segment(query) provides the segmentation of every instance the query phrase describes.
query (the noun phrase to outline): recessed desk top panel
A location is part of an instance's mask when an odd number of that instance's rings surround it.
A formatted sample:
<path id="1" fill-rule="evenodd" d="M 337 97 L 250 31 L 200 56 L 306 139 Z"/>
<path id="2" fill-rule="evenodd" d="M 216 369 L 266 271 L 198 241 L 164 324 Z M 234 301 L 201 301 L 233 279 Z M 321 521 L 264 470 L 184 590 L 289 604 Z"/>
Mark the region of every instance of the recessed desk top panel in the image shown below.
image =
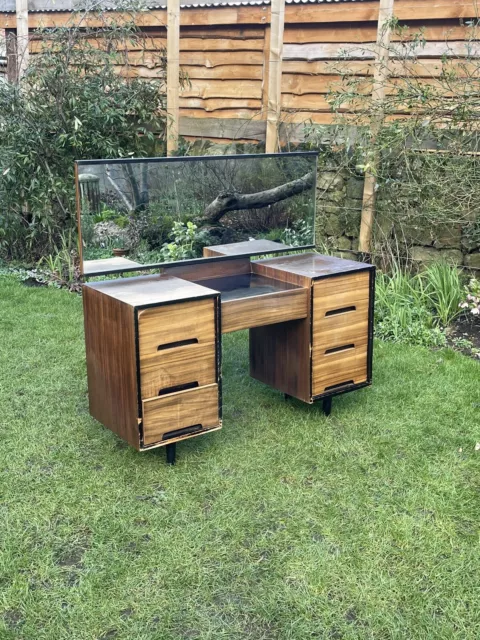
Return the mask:
<path id="1" fill-rule="evenodd" d="M 236 300 L 280 292 L 288 290 L 301 288 L 295 285 L 255 274 L 249 273 L 236 276 L 230 276 L 206 280 L 202 281 L 202 284 L 207 287 L 221 292 L 221 299 L 222 303 L 229 301 Z"/>

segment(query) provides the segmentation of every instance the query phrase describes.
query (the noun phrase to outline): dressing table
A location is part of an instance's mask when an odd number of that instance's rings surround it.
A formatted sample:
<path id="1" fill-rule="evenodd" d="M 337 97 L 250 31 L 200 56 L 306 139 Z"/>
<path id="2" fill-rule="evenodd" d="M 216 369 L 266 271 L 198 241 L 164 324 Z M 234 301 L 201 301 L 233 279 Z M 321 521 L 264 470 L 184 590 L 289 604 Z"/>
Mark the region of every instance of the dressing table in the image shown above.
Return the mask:
<path id="1" fill-rule="evenodd" d="M 174 463 L 177 442 L 214 432 L 222 427 L 222 334 L 249 329 L 250 375 L 284 394 L 310 404 L 321 400 L 325 414 L 330 414 L 333 396 L 371 385 L 373 337 L 374 266 L 312 252 L 301 252 L 278 241 L 261 238 L 203 246 L 201 258 L 149 267 L 150 274 L 126 277 L 140 269 L 142 264 L 128 258 L 109 258 L 84 262 L 84 276 L 114 273 L 125 277 L 88 282 L 82 285 L 90 414 L 139 451 L 166 446 L 167 462 Z M 254 257 L 266 254 L 274 256 L 260 259 Z"/>

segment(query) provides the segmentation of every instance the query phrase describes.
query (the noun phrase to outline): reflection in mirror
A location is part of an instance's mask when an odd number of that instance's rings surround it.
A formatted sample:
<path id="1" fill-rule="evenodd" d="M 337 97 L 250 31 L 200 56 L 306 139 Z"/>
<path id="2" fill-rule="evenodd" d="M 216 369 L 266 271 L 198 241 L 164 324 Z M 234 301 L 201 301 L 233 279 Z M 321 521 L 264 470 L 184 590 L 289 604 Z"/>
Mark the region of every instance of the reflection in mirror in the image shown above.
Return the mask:
<path id="1" fill-rule="evenodd" d="M 82 272 L 87 275 L 126 270 L 186 260 L 233 255 L 257 255 L 301 248 L 311 248 L 314 244 L 316 172 L 316 153 L 290 153 L 292 154 L 190 157 L 126 160 L 78 161 L 79 216 L 81 239 Z"/>

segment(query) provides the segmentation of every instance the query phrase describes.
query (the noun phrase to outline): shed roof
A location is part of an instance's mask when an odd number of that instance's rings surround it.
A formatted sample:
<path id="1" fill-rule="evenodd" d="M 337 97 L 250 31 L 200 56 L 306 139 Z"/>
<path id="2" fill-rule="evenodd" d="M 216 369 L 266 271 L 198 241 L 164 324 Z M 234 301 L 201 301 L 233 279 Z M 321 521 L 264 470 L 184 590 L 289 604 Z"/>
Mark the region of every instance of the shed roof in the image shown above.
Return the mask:
<path id="1" fill-rule="evenodd" d="M 85 9 L 85 2 L 79 2 L 76 0 L 28 0 L 29 12 L 66 12 L 78 9 Z M 271 0 L 239 0 L 235 1 L 215 0 L 209 0 L 207 3 L 202 0 L 188 0 L 181 4 L 181 8 L 198 7 L 204 8 L 219 7 L 229 7 L 251 5 L 269 5 Z M 335 3 L 362 2 L 365 0 L 286 0 L 286 4 L 312 4 Z M 95 9 L 111 10 L 114 11 L 121 8 L 121 3 L 116 3 L 111 0 L 104 0 L 100 2 L 95 2 Z M 15 13 L 15 0 L 0 0 L 0 13 Z M 163 2 L 155 3 L 148 3 L 145 8 L 149 10 L 160 9 L 165 9 L 167 5 L 165 0 Z"/>

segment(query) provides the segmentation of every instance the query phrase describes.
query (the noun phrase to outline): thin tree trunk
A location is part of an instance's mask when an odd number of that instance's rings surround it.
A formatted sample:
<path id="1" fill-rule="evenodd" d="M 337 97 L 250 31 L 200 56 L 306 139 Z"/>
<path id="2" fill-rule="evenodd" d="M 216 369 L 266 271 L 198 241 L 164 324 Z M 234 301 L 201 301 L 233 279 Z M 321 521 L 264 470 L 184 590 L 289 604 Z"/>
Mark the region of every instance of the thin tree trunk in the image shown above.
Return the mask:
<path id="1" fill-rule="evenodd" d="M 379 154 L 375 147 L 378 135 L 381 129 L 384 119 L 385 84 L 388 78 L 389 50 L 391 30 L 390 23 L 393 16 L 394 0 L 380 0 L 379 15 L 377 29 L 377 40 L 372 95 L 372 103 L 376 111 L 371 120 L 371 141 L 374 151 L 369 160 L 365 174 L 359 243 L 359 251 L 366 255 L 370 254 L 374 220 L 377 185 L 377 177 L 379 162 Z"/>

